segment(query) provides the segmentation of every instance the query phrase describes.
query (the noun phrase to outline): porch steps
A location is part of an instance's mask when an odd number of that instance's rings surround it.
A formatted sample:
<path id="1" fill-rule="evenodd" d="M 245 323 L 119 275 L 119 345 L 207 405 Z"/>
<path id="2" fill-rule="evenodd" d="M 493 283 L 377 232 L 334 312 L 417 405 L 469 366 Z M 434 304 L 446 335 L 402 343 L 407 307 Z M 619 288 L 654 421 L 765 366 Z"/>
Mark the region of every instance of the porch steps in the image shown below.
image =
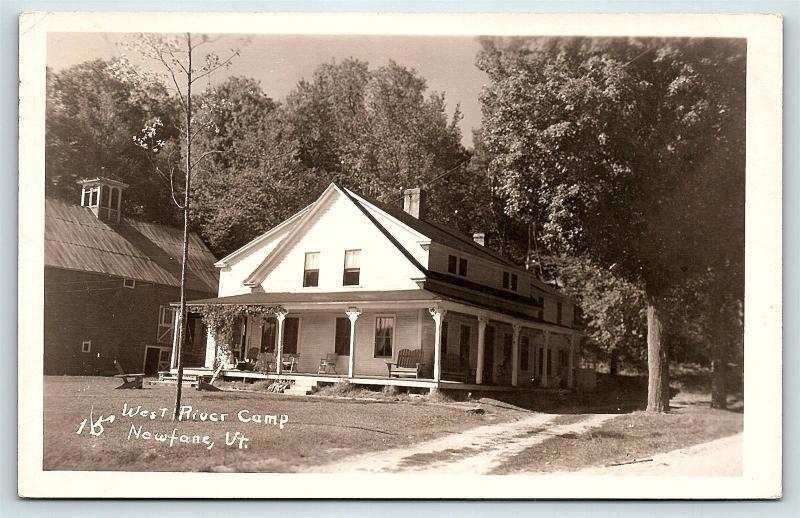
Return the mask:
<path id="1" fill-rule="evenodd" d="M 290 388 L 284 390 L 283 394 L 290 395 L 299 396 L 303 396 L 308 395 L 316 391 L 318 382 L 314 380 L 310 380 L 298 379 Z"/>

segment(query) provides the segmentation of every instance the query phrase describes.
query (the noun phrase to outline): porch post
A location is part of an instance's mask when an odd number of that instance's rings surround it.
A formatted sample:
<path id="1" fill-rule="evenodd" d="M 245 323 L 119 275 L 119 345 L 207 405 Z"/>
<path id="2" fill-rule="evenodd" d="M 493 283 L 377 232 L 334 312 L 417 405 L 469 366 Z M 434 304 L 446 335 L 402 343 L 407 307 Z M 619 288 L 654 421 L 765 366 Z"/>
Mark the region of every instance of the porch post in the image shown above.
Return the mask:
<path id="1" fill-rule="evenodd" d="M 519 340 L 521 328 L 521 324 L 513 324 L 512 327 L 513 331 L 512 338 L 512 362 L 511 385 L 515 387 L 518 386 L 519 364 Z"/>
<path id="2" fill-rule="evenodd" d="M 568 370 L 568 388 L 574 388 L 574 360 L 576 337 L 575 335 L 572 335 L 570 339 L 569 361 Z"/>
<path id="3" fill-rule="evenodd" d="M 348 365 L 348 377 L 353 378 L 354 374 L 355 352 L 355 327 L 357 318 L 361 315 L 361 310 L 355 307 L 347 308 L 346 314 L 350 322 L 349 358 Z"/>
<path id="4" fill-rule="evenodd" d="M 429 311 L 435 323 L 434 350 L 434 365 L 433 376 L 434 382 L 439 382 L 441 378 L 441 354 L 442 338 L 441 340 L 442 322 L 447 311 L 438 307 L 433 308 L 429 308 Z"/>
<path id="5" fill-rule="evenodd" d="M 483 382 L 484 357 L 485 351 L 485 338 L 486 326 L 488 322 L 487 318 L 483 316 L 478 316 L 478 344 L 476 372 L 476 384 L 482 384 Z"/>
<path id="6" fill-rule="evenodd" d="M 544 332 L 543 366 L 542 364 L 542 383 L 544 387 L 548 387 L 548 368 L 550 364 L 549 350 L 550 342 L 550 331 L 546 330 Z"/>
<path id="7" fill-rule="evenodd" d="M 276 374 L 282 374 L 283 337 L 285 319 L 288 312 L 282 308 L 275 311 L 275 317 L 277 322 L 276 341 Z"/>

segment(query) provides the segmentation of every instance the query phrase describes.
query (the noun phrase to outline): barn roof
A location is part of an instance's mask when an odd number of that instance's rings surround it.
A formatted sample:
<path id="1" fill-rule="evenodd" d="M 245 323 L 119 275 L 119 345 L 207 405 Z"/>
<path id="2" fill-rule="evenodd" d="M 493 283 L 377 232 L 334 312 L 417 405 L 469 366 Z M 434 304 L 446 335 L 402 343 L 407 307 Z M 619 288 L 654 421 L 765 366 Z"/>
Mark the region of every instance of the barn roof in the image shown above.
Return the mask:
<path id="1" fill-rule="evenodd" d="M 110 225 L 98 219 L 89 208 L 82 207 L 48 197 L 45 202 L 45 266 L 64 269 L 105 274 L 134 279 L 138 281 L 171 286 L 180 286 L 180 277 L 183 234 L 181 229 L 153 223 L 148 223 L 125 217 L 117 224 Z M 187 278 L 187 289 L 215 293 L 218 285 L 218 272 L 214 266 L 215 258 L 199 237 L 192 233 L 189 240 L 189 260 Z"/>

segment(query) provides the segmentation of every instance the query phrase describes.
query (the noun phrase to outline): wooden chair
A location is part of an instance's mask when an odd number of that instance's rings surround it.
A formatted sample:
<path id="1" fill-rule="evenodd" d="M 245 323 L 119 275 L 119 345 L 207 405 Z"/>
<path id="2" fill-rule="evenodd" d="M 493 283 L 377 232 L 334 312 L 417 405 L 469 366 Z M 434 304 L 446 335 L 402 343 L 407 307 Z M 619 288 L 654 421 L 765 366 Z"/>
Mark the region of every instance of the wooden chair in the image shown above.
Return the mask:
<path id="1" fill-rule="evenodd" d="M 454 381 L 459 381 L 463 383 L 466 383 L 470 375 L 470 371 L 468 363 L 464 362 L 460 356 L 455 354 L 447 354 L 442 358 L 441 375 L 442 379 L 448 379 Z"/>
<path id="2" fill-rule="evenodd" d="M 290 373 L 295 373 L 299 371 L 297 371 L 299 360 L 299 355 L 293 355 L 284 355 L 282 358 L 282 371 Z"/>
<path id="3" fill-rule="evenodd" d="M 326 357 L 320 359 L 320 363 L 318 369 L 318 374 L 337 374 L 336 369 L 336 363 L 338 356 L 336 352 L 326 354 Z"/>
<path id="4" fill-rule="evenodd" d="M 267 352 L 263 352 L 258 354 L 254 367 L 254 371 L 258 372 L 267 373 L 275 369 L 276 361 L 274 353 Z"/>
<path id="5" fill-rule="evenodd" d="M 396 361 L 387 360 L 386 362 L 389 373 L 389 377 L 411 377 L 420 378 L 422 374 L 422 349 L 416 349 L 412 350 L 408 349 L 403 349 L 398 352 Z"/>
<path id="6" fill-rule="evenodd" d="M 118 372 L 114 377 L 122 379 L 123 383 L 115 389 L 143 389 L 143 381 L 144 373 L 137 373 L 133 374 L 125 372 L 118 361 L 115 358 L 114 363 Z"/>

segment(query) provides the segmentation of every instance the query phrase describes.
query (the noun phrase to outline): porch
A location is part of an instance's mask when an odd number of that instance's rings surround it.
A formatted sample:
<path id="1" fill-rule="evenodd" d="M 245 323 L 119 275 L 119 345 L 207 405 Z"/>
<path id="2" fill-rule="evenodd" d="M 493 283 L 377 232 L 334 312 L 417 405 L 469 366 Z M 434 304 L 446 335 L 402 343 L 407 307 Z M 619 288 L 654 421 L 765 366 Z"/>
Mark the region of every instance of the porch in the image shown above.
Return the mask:
<path id="1" fill-rule="evenodd" d="M 220 376 L 226 379 L 263 380 L 289 380 L 295 382 L 322 384 L 345 380 L 353 384 L 482 391 L 541 388 L 575 388 L 576 356 L 580 335 L 576 330 L 468 304 L 422 289 L 393 292 L 284 293 L 257 293 L 192 302 L 187 341 L 184 373 L 209 377 L 219 365 L 218 348 L 212 332 L 202 333 L 198 325 L 203 308 L 212 305 L 270 308 L 262 317 L 244 311 L 236 321 Z M 395 378 L 387 366 L 397 362 L 401 351 L 407 351 L 419 359 L 420 366 L 414 374 Z"/>

